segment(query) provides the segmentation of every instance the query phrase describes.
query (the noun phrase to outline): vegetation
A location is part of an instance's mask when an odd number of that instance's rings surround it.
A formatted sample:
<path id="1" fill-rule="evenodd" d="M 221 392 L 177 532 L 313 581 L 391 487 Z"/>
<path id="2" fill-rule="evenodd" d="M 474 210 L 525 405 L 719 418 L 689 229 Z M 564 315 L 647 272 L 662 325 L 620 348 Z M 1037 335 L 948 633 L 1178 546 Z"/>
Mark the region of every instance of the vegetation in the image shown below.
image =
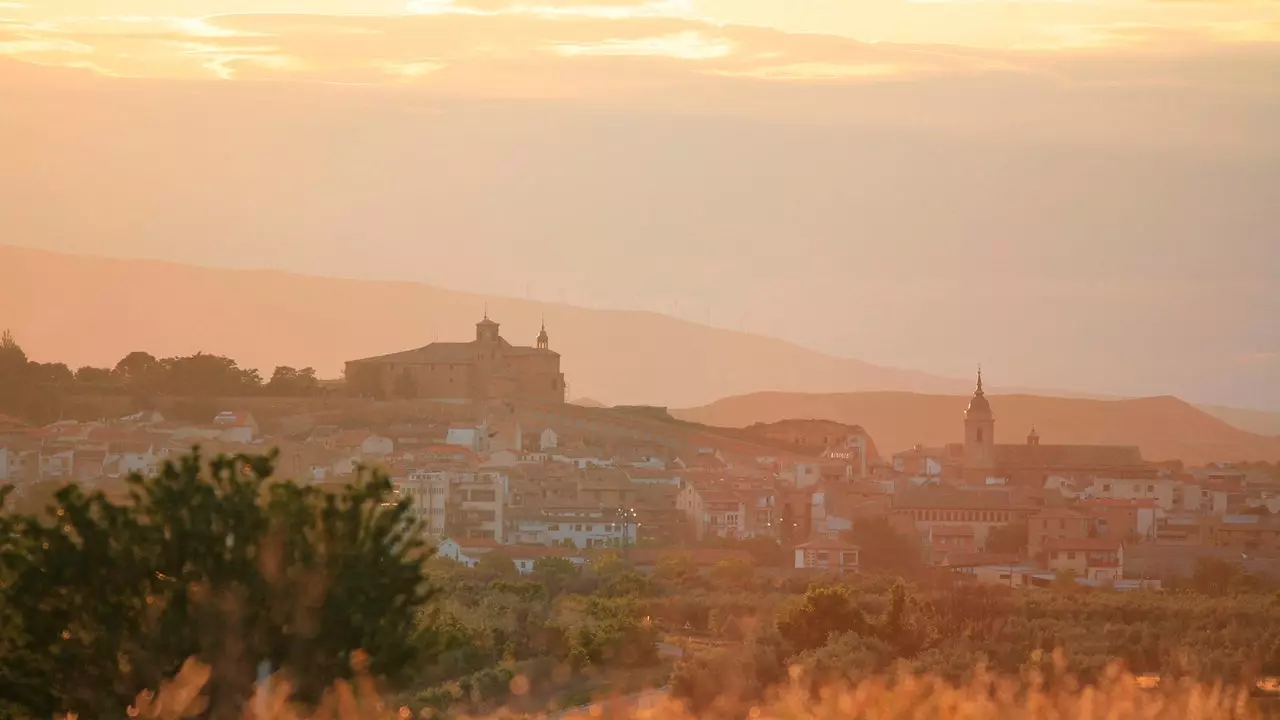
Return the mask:
<path id="1" fill-rule="evenodd" d="M 317 699 L 321 690 L 352 671 L 352 654 L 362 650 L 372 659 L 366 670 L 391 679 L 435 653 L 438 637 L 423 615 L 433 593 L 422 567 L 428 552 L 406 504 L 390 504 L 391 485 L 386 478 L 369 472 L 337 495 L 272 479 L 272 457 L 219 457 L 207 463 L 194 453 L 150 478 L 129 478 L 129 500 L 119 503 L 73 484 L 58 491 L 47 513 L 0 515 L 0 586 L 6 599 L 0 621 L 0 683 L 4 688 L 4 716 L 49 717 L 57 711 L 95 715 L 103 706 L 125 705 L 140 691 L 174 674 L 189 657 L 209 665 L 214 717 L 233 717 L 251 692 L 261 667 L 277 668 L 290 676 L 300 699 Z"/>
<path id="2" fill-rule="evenodd" d="M 124 357 L 112 368 L 82 367 L 74 371 L 63 363 L 42 363 L 29 360 L 25 352 L 9 332 L 5 331 L 0 337 L 0 412 L 41 423 L 59 419 L 72 397 L 81 396 L 126 395 L 145 399 L 159 395 L 208 398 L 262 395 L 288 397 L 312 396 L 322 392 L 313 368 L 277 367 L 265 382 L 257 370 L 241 368 L 232 358 L 202 353 L 179 357 L 157 358 L 146 352 L 135 351 Z"/>

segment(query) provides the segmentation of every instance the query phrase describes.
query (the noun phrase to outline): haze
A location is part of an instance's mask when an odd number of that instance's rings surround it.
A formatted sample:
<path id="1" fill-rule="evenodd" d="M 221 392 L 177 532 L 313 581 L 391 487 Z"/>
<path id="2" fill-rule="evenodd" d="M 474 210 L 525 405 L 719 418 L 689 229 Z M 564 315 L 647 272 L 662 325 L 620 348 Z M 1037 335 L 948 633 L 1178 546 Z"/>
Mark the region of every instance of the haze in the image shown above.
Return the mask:
<path id="1" fill-rule="evenodd" d="M 1125 395 L 1175 394 L 1191 401 L 1280 410 L 1280 93 L 1280 4 L 1273 2 L 902 2 L 898 0 L 705 0 L 642 3 L 625 0 L 310 1 L 8 0 L 0 8 L 0 242 L 84 254 L 165 259 L 210 266 L 274 268 L 330 276 L 418 281 L 456 289 L 596 307 L 649 310 L 884 365 L 965 378 L 980 361 L 1009 385 Z M 37 303 L 65 303 L 55 277 Z M 25 337 L 36 357 L 50 337 Z"/>

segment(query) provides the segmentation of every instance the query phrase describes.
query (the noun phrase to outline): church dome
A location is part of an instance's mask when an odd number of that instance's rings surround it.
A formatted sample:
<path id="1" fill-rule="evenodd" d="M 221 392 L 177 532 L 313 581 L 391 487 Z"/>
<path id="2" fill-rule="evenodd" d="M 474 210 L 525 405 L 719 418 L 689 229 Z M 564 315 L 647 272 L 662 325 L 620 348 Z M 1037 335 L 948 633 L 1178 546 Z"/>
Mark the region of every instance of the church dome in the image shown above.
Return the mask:
<path id="1" fill-rule="evenodd" d="M 981 371 L 979 370 L 976 389 L 965 412 L 966 419 L 975 418 L 989 418 L 993 415 L 989 402 L 985 396 L 982 381 Z"/>
<path id="2" fill-rule="evenodd" d="M 979 392 L 972 397 L 967 407 L 965 414 L 967 418 L 982 416 L 990 416 L 992 412 L 990 405 L 984 394 Z"/>

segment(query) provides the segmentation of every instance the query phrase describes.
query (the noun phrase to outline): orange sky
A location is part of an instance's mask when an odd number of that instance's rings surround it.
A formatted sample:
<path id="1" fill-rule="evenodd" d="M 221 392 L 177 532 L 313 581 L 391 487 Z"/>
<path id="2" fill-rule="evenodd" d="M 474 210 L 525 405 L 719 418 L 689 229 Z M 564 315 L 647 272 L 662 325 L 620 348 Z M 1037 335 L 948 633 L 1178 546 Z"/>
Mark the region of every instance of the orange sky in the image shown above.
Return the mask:
<path id="1" fill-rule="evenodd" d="M 591 306 L 652 310 L 722 327 L 780 337 L 829 353 L 952 376 L 966 376 L 978 360 L 998 371 L 1007 384 L 1119 394 L 1175 393 L 1197 401 L 1280 408 L 1280 367 L 1280 245 L 1273 230 L 1280 225 L 1280 3 L 1273 0 L 529 0 L 0 0 L 0 242 L 65 251 L 418 282 Z"/>
<path id="2" fill-rule="evenodd" d="M 1037 68 L 1042 53 L 1121 52 L 1146 53 L 1221 45 L 1241 46 L 1274 40 L 1280 32 L 1280 3 L 1265 0 L 518 0 L 29 0 L 0 1 L 0 55 L 39 64 L 89 68 L 106 75 L 197 78 L 307 78 L 340 82 L 448 84 L 461 76 L 472 93 L 534 91 L 537 87 L 509 88 L 494 66 L 516 61 L 544 64 L 568 58 L 624 57 L 652 59 L 655 72 L 667 60 L 694 72 L 803 81 L 971 72 L 998 67 Z"/>

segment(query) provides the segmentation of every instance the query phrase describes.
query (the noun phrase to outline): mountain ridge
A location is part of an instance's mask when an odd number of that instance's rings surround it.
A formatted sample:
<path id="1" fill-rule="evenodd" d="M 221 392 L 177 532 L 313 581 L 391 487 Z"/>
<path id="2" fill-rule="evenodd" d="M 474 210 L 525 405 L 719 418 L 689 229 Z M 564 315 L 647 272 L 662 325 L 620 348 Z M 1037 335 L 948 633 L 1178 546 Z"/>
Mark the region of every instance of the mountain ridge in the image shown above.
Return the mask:
<path id="1" fill-rule="evenodd" d="M 951 378 L 828 355 L 780 339 L 711 327 L 645 310 L 605 310 L 467 292 L 407 281 L 320 277 L 286 270 L 212 268 L 159 259 L 131 259 L 72 254 L 0 244 L 0 323 L 12 330 L 33 359 L 72 365 L 110 365 L 134 349 L 162 356 L 205 351 L 226 355 L 268 374 L 276 365 L 313 366 L 323 375 L 337 374 L 346 360 L 419 347 L 435 340 L 469 339 L 486 307 L 503 325 L 503 335 L 517 344 L 530 344 L 545 316 L 553 348 L 561 353 L 572 397 L 593 398 L 604 405 L 635 404 L 695 407 L 762 390 L 809 393 L 891 391 L 962 395 L 971 389 L 972 379 Z M 1249 429 L 1280 424 L 1280 414 L 1218 408 L 1210 414 L 1228 416 Z M 1100 397 L 1084 393 L 1036 390 L 1034 394 L 1088 398 Z M 991 386 L 992 393 L 1028 390 Z"/>

